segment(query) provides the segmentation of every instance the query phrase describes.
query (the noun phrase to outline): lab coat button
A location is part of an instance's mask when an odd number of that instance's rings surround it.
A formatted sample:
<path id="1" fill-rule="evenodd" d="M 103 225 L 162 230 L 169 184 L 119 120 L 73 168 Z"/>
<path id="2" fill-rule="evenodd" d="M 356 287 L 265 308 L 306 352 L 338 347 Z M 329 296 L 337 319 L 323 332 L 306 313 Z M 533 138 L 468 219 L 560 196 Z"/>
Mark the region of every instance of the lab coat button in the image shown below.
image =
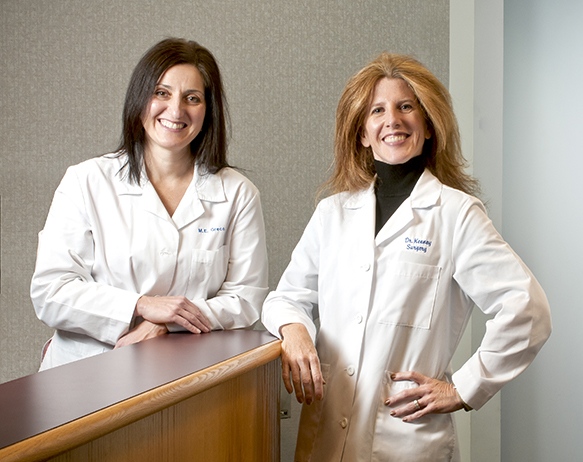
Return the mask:
<path id="1" fill-rule="evenodd" d="M 343 429 L 347 427 L 348 421 L 348 419 L 347 418 L 343 418 L 339 423 L 340 423 L 340 425 Z"/>
<path id="2" fill-rule="evenodd" d="M 364 263 L 361 263 L 360 268 L 365 272 L 369 271 L 371 266 L 370 263 L 366 262 L 362 262 Z"/>
<path id="3" fill-rule="evenodd" d="M 357 324 L 361 324 L 363 320 L 363 317 L 361 315 L 357 315 L 356 318 L 356 320 Z"/>
<path id="4" fill-rule="evenodd" d="M 353 366 L 348 366 L 346 370 L 349 376 L 350 376 L 354 375 L 355 369 Z"/>

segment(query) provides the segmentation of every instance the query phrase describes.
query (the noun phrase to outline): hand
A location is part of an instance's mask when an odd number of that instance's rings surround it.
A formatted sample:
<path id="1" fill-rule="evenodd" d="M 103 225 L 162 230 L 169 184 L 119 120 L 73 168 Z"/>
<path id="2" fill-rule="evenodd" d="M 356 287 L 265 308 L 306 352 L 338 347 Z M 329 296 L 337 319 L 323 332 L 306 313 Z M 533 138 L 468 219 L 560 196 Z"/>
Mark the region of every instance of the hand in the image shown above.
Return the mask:
<path id="1" fill-rule="evenodd" d="M 392 381 L 399 381 L 408 380 L 417 383 L 418 387 L 405 390 L 389 398 L 385 401 L 385 405 L 395 407 L 391 412 L 392 416 L 400 418 L 405 422 L 412 422 L 428 414 L 435 413 L 448 413 L 456 411 L 463 408 L 463 402 L 453 384 L 443 381 L 431 378 L 416 372 L 399 372 L 391 375 Z"/>
<path id="2" fill-rule="evenodd" d="M 285 325 L 279 329 L 282 336 L 282 352 L 281 356 L 282 364 L 282 376 L 286 390 L 291 393 L 295 390 L 296 399 L 300 403 L 312 404 L 314 399 L 321 400 L 323 397 L 323 387 L 324 381 L 317 352 L 310 336 L 304 324 L 294 323 Z"/>
<path id="3" fill-rule="evenodd" d="M 211 323 L 198 307 L 185 297 L 179 296 L 169 296 L 159 297 L 143 296 L 138 299 L 136 306 L 136 313 L 151 322 L 157 324 L 174 323 L 183 327 L 193 333 L 210 332 L 211 328 Z"/>
<path id="4" fill-rule="evenodd" d="M 151 323 L 150 321 L 144 320 L 133 329 L 119 339 L 114 348 L 118 348 L 139 342 L 146 339 L 153 338 L 158 336 L 165 335 L 168 331 L 165 325 Z"/>

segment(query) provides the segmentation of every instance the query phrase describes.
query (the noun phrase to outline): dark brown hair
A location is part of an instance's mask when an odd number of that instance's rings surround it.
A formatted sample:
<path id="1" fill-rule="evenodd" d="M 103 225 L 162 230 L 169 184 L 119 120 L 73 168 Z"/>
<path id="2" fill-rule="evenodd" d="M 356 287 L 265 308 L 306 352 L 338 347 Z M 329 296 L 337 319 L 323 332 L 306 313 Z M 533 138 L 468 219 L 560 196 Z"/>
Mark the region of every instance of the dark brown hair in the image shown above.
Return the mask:
<path id="1" fill-rule="evenodd" d="M 130 79 L 126 95 L 123 113 L 123 126 L 121 139 L 118 152 L 127 154 L 128 160 L 124 168 L 128 168 L 130 181 L 140 184 L 146 136 L 142 121 L 142 117 L 160 79 L 169 68 L 182 64 L 190 64 L 197 68 L 203 77 L 207 109 L 202 129 L 191 143 L 190 150 L 196 162 L 205 172 L 214 173 L 228 166 L 227 153 L 229 119 L 227 102 L 225 96 L 219 66 L 211 52 L 196 42 L 177 38 L 168 38 L 156 44 L 145 53 L 136 66 Z"/>

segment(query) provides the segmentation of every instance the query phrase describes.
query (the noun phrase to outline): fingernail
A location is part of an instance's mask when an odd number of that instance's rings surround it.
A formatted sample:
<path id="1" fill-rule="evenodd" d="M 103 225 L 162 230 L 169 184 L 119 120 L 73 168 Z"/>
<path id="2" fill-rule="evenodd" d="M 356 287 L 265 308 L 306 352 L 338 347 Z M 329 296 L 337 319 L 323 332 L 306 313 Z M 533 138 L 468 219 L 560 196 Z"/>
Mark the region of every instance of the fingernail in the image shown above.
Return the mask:
<path id="1" fill-rule="evenodd" d="M 388 400 L 385 400 L 384 404 L 388 406 L 390 405 L 390 399 L 386 399 Z"/>
<path id="2" fill-rule="evenodd" d="M 392 411 L 391 410 L 390 415 L 394 417 L 396 413 L 394 412 L 396 411 Z"/>
<path id="3" fill-rule="evenodd" d="M 395 380 L 396 374 L 394 373 L 390 373 L 390 376 L 391 380 Z"/>

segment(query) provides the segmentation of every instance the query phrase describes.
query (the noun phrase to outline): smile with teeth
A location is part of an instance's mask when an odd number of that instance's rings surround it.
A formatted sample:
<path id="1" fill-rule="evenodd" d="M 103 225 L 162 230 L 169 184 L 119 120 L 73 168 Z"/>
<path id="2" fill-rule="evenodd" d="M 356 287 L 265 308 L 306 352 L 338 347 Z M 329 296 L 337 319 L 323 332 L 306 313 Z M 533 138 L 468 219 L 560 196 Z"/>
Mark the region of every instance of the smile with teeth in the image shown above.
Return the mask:
<path id="1" fill-rule="evenodd" d="M 168 120 L 162 119 L 159 120 L 159 121 L 161 125 L 167 128 L 176 130 L 179 129 L 186 127 L 186 123 L 175 123 Z"/>
<path id="2" fill-rule="evenodd" d="M 403 141 L 407 138 L 407 135 L 401 134 L 399 135 L 388 135 L 383 138 L 383 141 L 389 143 L 395 143 Z"/>

